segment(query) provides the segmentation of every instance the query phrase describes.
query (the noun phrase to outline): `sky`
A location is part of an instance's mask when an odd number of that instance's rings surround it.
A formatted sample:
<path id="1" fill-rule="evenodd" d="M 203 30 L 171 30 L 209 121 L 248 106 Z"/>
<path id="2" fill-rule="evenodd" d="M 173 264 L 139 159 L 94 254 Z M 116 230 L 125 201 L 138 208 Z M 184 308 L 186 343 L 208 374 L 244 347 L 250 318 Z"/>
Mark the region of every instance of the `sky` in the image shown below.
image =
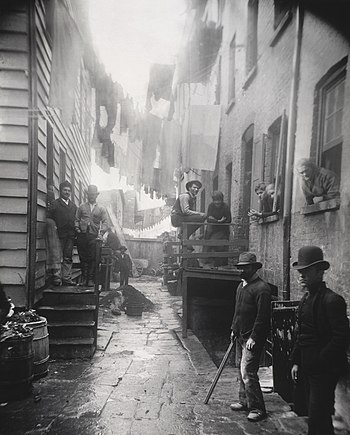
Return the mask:
<path id="1" fill-rule="evenodd" d="M 140 103 L 140 108 L 144 107 L 148 81 L 150 65 L 154 63 L 174 64 L 184 26 L 186 5 L 185 0 L 90 0 L 90 22 L 95 48 L 101 60 L 106 67 L 107 72 L 111 73 L 113 79 L 121 84 L 126 92 L 130 94 L 136 102 Z"/>

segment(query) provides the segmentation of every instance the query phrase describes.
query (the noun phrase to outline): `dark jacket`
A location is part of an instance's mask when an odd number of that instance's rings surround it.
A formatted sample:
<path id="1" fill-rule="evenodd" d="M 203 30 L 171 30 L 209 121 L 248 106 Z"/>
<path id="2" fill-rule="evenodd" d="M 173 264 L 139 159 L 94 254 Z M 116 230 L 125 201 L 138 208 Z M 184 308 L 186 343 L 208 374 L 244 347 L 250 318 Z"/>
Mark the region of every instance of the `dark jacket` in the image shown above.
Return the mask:
<path id="1" fill-rule="evenodd" d="M 234 333 L 237 337 L 241 337 L 245 339 L 251 338 L 259 345 L 263 345 L 270 330 L 271 304 L 271 290 L 268 284 L 259 277 L 258 276 L 243 287 L 243 282 L 238 286 L 236 296 L 236 306 L 231 328 Z"/>
<path id="2" fill-rule="evenodd" d="M 346 304 L 343 297 L 326 287 L 325 283 L 322 283 L 314 300 L 312 309 L 314 325 L 318 335 L 321 348 L 319 359 L 320 364 L 327 368 L 345 373 L 347 369 L 347 350 L 349 343 L 350 334 L 349 329 L 349 323 L 346 312 Z M 291 363 L 301 365 L 301 349 L 299 339 L 300 324 L 298 320 L 295 345 L 291 355 Z M 298 314 L 298 318 L 300 319 L 301 308 L 306 297 L 305 294 L 299 303 Z"/>
<path id="3" fill-rule="evenodd" d="M 75 225 L 76 229 L 80 229 L 81 233 L 89 233 L 97 236 L 100 229 L 103 231 L 107 229 L 108 222 L 107 211 L 103 205 L 96 204 L 92 212 L 89 202 L 87 202 L 80 205 L 76 212 L 75 221 Z"/>
<path id="4" fill-rule="evenodd" d="M 48 217 L 55 221 L 59 238 L 63 238 L 67 237 L 74 238 L 75 234 L 75 228 L 74 224 L 77 207 L 71 200 L 68 205 L 59 197 L 50 204 L 50 208 L 48 212 Z"/>
<path id="5" fill-rule="evenodd" d="M 118 255 L 118 259 L 120 270 L 122 273 L 129 272 L 132 268 L 132 264 L 131 259 L 129 255 L 125 253 L 122 255 L 120 252 Z"/>

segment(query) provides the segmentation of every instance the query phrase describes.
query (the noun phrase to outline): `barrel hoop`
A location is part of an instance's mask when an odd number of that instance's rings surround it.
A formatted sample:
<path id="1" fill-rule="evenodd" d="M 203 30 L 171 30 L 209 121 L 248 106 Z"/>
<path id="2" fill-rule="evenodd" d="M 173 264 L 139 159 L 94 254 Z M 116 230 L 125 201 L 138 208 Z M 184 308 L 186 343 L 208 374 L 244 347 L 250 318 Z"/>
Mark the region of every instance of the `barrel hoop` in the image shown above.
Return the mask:
<path id="1" fill-rule="evenodd" d="M 31 354 L 24 356 L 18 356 L 8 357 L 4 356 L 0 359 L 3 360 L 11 360 L 9 361 L 18 360 L 28 360 L 33 358 L 34 357 L 34 353 L 31 353 Z"/>
<path id="2" fill-rule="evenodd" d="M 33 338 L 33 342 L 36 341 L 44 339 L 49 337 L 49 334 L 47 334 L 40 337 L 37 337 Z"/>
<path id="3" fill-rule="evenodd" d="M 39 365 L 44 363 L 48 361 L 49 359 L 49 355 L 43 359 L 39 361 L 34 361 L 33 365 L 34 364 L 35 365 Z"/>

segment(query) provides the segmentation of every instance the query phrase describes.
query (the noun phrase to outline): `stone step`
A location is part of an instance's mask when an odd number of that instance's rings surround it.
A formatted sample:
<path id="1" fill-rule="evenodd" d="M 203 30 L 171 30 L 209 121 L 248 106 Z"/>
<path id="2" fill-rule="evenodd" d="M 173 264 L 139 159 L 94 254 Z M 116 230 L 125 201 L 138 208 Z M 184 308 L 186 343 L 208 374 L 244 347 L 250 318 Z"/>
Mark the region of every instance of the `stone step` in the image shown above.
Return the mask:
<path id="1" fill-rule="evenodd" d="M 94 355 L 96 348 L 96 343 L 94 338 L 62 338 L 60 339 L 50 339 L 50 355 L 51 359 L 71 359 L 86 358 L 90 358 Z"/>
<path id="2" fill-rule="evenodd" d="M 39 315 L 41 315 L 47 319 L 48 323 L 53 323 L 68 322 L 73 320 L 77 322 L 86 321 L 95 321 L 96 311 L 96 305 L 88 304 L 82 305 L 64 305 L 42 306 L 37 310 Z"/>
<path id="3" fill-rule="evenodd" d="M 97 298 L 94 292 L 94 288 L 90 288 L 76 287 L 72 286 L 70 287 L 64 287 L 48 288 L 43 291 L 43 297 L 41 305 L 47 306 L 70 305 L 82 305 L 95 304 Z"/>
<path id="4" fill-rule="evenodd" d="M 54 339 L 71 338 L 94 338 L 96 335 L 95 321 L 91 321 L 81 322 L 72 321 L 70 322 L 54 322 L 48 323 L 48 327 L 50 340 Z"/>

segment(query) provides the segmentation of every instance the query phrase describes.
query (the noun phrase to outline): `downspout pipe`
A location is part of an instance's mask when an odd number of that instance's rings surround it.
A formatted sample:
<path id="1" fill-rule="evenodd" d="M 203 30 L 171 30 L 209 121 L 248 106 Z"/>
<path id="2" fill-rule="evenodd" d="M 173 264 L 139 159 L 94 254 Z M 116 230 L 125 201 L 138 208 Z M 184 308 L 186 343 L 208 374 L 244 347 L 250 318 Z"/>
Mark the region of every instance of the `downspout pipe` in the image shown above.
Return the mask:
<path id="1" fill-rule="evenodd" d="M 290 94 L 289 117 L 287 136 L 286 170 L 285 179 L 284 201 L 283 210 L 283 287 L 282 296 L 283 300 L 290 300 L 290 268 L 291 246 L 291 222 L 292 204 L 293 182 L 294 157 L 295 151 L 295 138 L 297 122 L 297 103 L 299 86 L 302 36 L 303 31 L 304 11 L 299 2 L 296 11 L 296 19 L 295 40 L 293 58 L 293 73 Z"/>
<path id="2" fill-rule="evenodd" d="M 27 300 L 27 305 L 29 308 L 33 307 L 35 300 L 35 279 L 36 257 L 37 219 L 38 157 L 38 122 L 37 99 L 37 64 L 35 9 L 36 0 L 31 0 L 27 2 L 28 12 L 28 51 L 29 55 L 28 62 L 28 71 L 29 75 L 28 79 L 29 87 L 28 122 L 28 187 L 27 218 L 27 242 L 26 257 L 27 271 L 25 285 Z"/>

